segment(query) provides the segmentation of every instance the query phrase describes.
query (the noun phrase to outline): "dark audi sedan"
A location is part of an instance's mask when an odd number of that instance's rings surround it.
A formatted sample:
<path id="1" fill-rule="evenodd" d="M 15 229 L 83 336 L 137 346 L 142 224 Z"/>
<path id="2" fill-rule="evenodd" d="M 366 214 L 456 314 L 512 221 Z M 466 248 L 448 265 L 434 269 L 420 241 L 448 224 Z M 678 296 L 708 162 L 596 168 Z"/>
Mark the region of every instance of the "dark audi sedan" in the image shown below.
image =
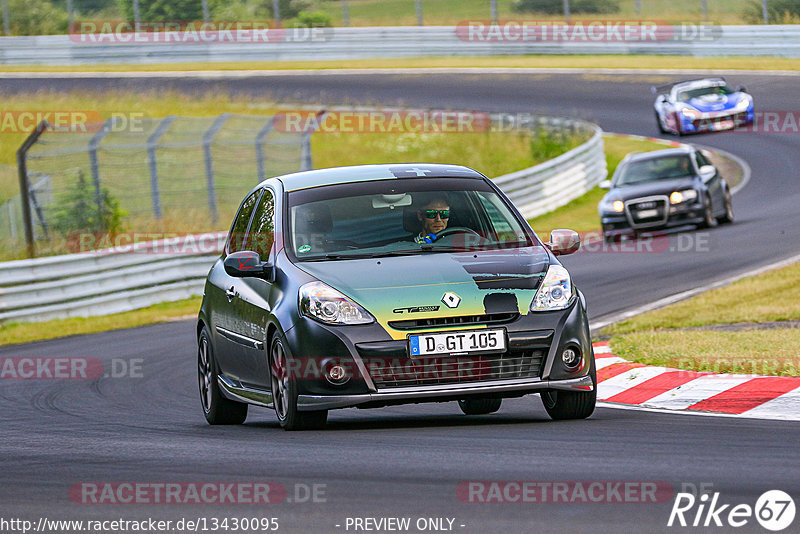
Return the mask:
<path id="1" fill-rule="evenodd" d="M 565 229 L 552 232 L 549 243 L 542 243 L 504 194 L 482 174 L 458 165 L 398 164 L 333 168 L 280 176 L 263 181 L 245 197 L 233 222 L 224 252 L 208 274 L 197 326 L 200 397 L 209 424 L 242 424 L 251 405 L 273 408 L 282 427 L 289 430 L 324 426 L 329 410 L 348 407 L 369 408 L 408 403 L 457 401 L 465 415 L 486 414 L 499 410 L 503 398 L 540 393 L 547 413 L 554 419 L 586 418 L 595 410 L 596 374 L 584 300 L 556 256 L 574 252 L 581 246 L 577 233 Z"/>
<path id="2" fill-rule="evenodd" d="M 730 186 L 703 153 L 690 145 L 678 148 L 629 154 L 618 166 L 612 180 L 601 183 L 600 187 L 610 189 L 598 205 L 602 226 L 603 237 L 607 240 L 620 235 L 688 225 L 708 227 L 716 223 L 731 223 L 734 217 Z"/>

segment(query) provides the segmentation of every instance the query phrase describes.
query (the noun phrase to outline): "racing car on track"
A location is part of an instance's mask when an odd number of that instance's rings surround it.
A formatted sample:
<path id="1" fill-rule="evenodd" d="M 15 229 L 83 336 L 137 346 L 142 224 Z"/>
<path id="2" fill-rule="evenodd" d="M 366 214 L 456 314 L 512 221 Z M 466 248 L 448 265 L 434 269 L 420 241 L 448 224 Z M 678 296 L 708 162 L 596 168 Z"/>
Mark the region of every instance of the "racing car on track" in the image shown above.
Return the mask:
<path id="1" fill-rule="evenodd" d="M 733 129 L 754 122 L 754 99 L 742 86 L 732 90 L 723 77 L 702 79 L 678 82 L 663 86 L 652 88 L 653 93 L 657 95 L 654 105 L 656 122 L 661 133 L 672 133 L 676 135 Z"/>
<path id="2" fill-rule="evenodd" d="M 729 185 L 703 153 L 692 146 L 686 145 L 682 147 L 627 155 L 618 166 L 612 179 L 601 183 L 599 187 L 610 190 L 597 206 L 601 220 L 603 236 L 606 241 L 621 235 L 687 225 L 708 227 L 716 223 L 731 223 L 734 217 L 731 193 Z"/>
<path id="3" fill-rule="evenodd" d="M 399 164 L 322 169 L 271 178 L 256 186 L 241 203 L 222 254 L 209 272 L 197 325 L 199 385 L 202 410 L 209 424 L 239 424 L 245 420 L 249 404 L 273 408 L 282 427 L 288 430 L 323 426 L 330 409 L 350 407 L 368 408 L 407 403 L 457 401 L 465 415 L 486 414 L 499 410 L 503 398 L 539 393 L 548 414 L 555 419 L 585 419 L 595 410 L 596 374 L 584 298 L 556 256 L 573 253 L 581 246 L 577 232 L 554 229 L 549 243 L 542 243 L 510 201 L 488 178 L 471 169 L 455 165 Z"/>

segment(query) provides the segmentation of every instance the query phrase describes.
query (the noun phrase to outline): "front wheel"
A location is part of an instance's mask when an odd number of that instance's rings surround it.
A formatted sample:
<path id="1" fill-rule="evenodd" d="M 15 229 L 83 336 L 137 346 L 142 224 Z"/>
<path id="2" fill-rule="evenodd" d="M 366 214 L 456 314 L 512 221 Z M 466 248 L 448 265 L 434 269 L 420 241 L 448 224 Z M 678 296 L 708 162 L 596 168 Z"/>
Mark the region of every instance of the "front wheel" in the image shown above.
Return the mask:
<path id="1" fill-rule="evenodd" d="M 490 414 L 496 412 L 500 409 L 502 402 L 502 398 L 474 398 L 470 399 L 463 399 L 458 401 L 459 407 L 464 414 L 469 415 L 481 415 Z"/>
<path id="2" fill-rule="evenodd" d="M 292 376 L 291 367 L 289 363 L 289 356 L 280 335 L 276 333 L 271 342 L 269 361 L 274 410 L 282 428 L 288 431 L 321 428 L 325 426 L 328 412 L 324 410 L 318 411 L 299 411 L 297 404 L 298 399 L 297 386 L 297 377 Z"/>
<path id="3" fill-rule="evenodd" d="M 666 129 L 664 127 L 660 116 L 658 112 L 656 110 L 655 114 L 655 118 L 659 132 L 662 134 L 668 133 Z"/>
<path id="4" fill-rule="evenodd" d="M 732 196 L 729 190 L 725 189 L 725 206 L 726 210 L 724 215 L 716 219 L 719 224 L 728 224 L 734 222 L 734 215 L 732 201 Z"/>
<path id="5" fill-rule="evenodd" d="M 592 370 L 591 374 L 593 386 L 593 391 L 549 391 L 541 393 L 541 398 L 545 409 L 550 417 L 555 420 L 586 419 L 593 413 L 596 403 L 597 387 L 596 372 Z"/>
<path id="6" fill-rule="evenodd" d="M 704 202 L 703 220 L 700 224 L 698 228 L 705 229 L 709 228 L 714 225 L 715 219 L 713 216 L 713 208 L 711 198 L 707 195 Z"/>
<path id="7" fill-rule="evenodd" d="M 207 329 L 204 325 L 198 338 L 198 380 L 202 407 L 207 422 L 212 425 L 231 425 L 243 423 L 247 417 L 248 405 L 230 400 L 223 396 L 220 390 L 218 382 L 218 371 L 209 334 Z"/>

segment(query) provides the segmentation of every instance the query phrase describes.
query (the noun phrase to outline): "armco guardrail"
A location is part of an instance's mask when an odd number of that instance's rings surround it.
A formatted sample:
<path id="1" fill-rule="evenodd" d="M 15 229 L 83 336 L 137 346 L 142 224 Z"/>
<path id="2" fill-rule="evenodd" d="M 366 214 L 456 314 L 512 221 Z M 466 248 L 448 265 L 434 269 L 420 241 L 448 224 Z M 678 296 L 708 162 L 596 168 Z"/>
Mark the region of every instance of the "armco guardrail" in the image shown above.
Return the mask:
<path id="1" fill-rule="evenodd" d="M 800 57 L 800 25 L 736 26 L 665 24 L 644 35 L 625 36 L 624 27 L 600 30 L 605 33 L 598 39 L 586 25 L 583 30 L 528 37 L 512 21 L 511 26 L 499 26 L 496 31 L 470 32 L 467 26 L 327 28 L 274 30 L 279 32 L 275 38 L 238 38 L 235 32 L 207 32 L 187 37 L 178 33 L 176 38 L 167 39 L 164 34 L 142 34 L 142 39 L 132 39 L 130 34 L 101 36 L 95 39 L 85 35 L 0 37 L 0 65 L 87 65 L 99 63 L 142 64 L 188 62 L 335 60 L 404 57 L 517 55 L 536 54 L 641 54 L 719 56 L 723 55 Z"/>
<path id="2" fill-rule="evenodd" d="M 3 285 L 0 289 L 0 322 L 35 321 L 81 316 L 104 315 L 140 308 L 156 303 L 177 300 L 202 293 L 205 277 L 223 245 L 226 233 L 220 232 L 160 240 L 77 254 L 0 263 L 0 279 Z"/>
<path id="3" fill-rule="evenodd" d="M 178 300 L 202 293 L 205 278 L 211 265 L 223 246 L 226 234 L 221 232 L 174 238 L 76 254 L 0 263 L 0 322 L 35 321 L 81 316 L 103 315 L 136 309 L 160 302 Z M 492 122 L 519 128 L 544 128 L 564 130 L 589 137 L 588 141 L 552 160 L 536 166 L 494 179 L 525 216 L 530 218 L 563 205 L 586 192 L 607 176 L 601 129 L 585 121 L 558 118 L 540 117 L 517 126 L 510 122 L 512 116 L 492 115 Z"/>
<path id="4" fill-rule="evenodd" d="M 523 170 L 497 177 L 493 180 L 507 195 L 526 218 L 532 218 L 562 206 L 589 191 L 607 177 L 607 169 L 601 128 L 586 121 L 550 118 L 545 120 L 552 126 L 590 132 L 591 138 L 581 145 L 550 161 Z"/>

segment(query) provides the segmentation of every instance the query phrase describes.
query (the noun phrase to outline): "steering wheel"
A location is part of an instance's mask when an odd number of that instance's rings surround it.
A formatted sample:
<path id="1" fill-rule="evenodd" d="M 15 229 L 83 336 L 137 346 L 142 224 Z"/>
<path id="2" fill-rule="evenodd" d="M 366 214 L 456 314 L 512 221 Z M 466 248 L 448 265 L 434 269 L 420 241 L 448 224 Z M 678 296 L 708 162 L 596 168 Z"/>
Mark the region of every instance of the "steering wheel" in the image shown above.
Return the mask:
<path id="1" fill-rule="evenodd" d="M 464 227 L 450 227 L 437 234 L 437 240 L 441 238 L 452 234 L 459 233 L 470 233 L 480 238 L 483 238 L 477 232 L 470 228 Z"/>

